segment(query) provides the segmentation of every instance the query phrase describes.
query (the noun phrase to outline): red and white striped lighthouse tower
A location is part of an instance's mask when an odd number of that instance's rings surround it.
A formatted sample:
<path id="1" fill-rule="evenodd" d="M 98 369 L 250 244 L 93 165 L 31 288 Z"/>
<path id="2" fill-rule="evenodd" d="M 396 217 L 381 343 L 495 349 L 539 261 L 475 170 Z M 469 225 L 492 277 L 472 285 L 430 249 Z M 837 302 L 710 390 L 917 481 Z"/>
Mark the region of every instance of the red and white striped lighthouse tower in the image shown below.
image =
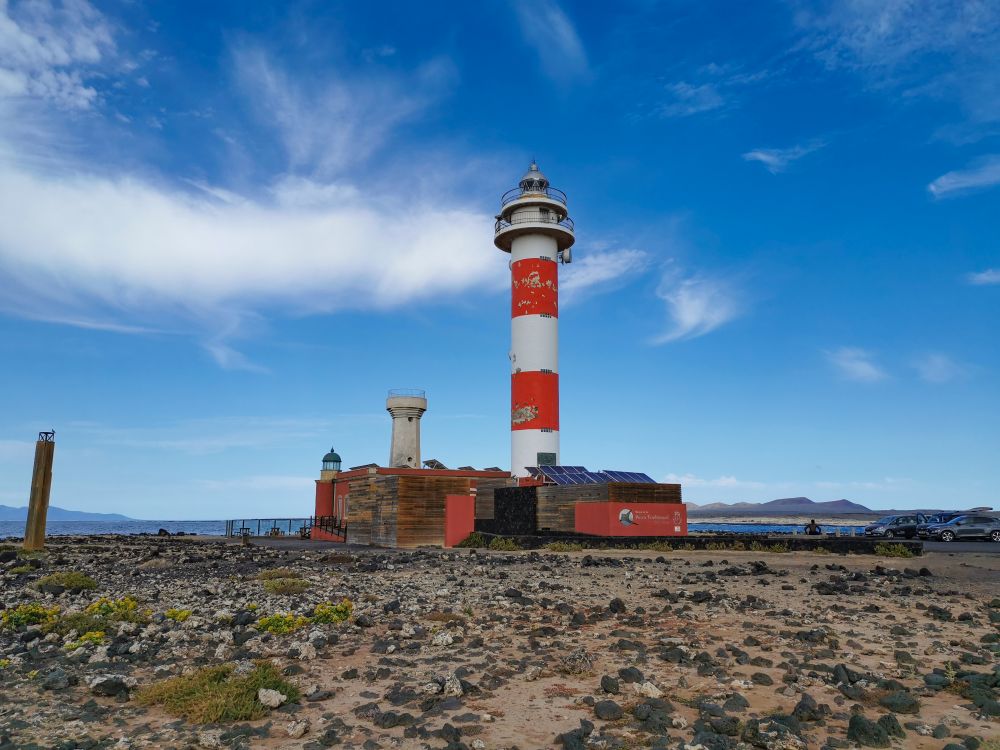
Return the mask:
<path id="1" fill-rule="evenodd" d="M 566 194 L 552 187 L 533 161 L 517 187 L 503 195 L 495 229 L 495 245 L 511 255 L 512 296 L 511 323 L 511 471 L 516 476 L 527 476 L 529 466 L 559 464 L 558 266 L 571 260 L 570 249 L 575 240 L 573 223 L 567 213 Z"/>

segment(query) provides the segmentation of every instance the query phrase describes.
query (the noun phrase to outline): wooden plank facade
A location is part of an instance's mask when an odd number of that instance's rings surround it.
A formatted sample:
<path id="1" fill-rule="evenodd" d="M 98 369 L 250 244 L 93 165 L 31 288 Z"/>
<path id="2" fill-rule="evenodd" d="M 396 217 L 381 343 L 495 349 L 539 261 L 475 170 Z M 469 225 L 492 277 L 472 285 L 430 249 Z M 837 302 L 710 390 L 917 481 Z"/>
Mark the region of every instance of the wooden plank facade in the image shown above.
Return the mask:
<path id="1" fill-rule="evenodd" d="M 680 484 L 619 483 L 582 485 L 547 485 L 532 487 L 498 488 L 493 491 L 491 510 L 498 523 L 489 529 L 495 533 L 522 533 L 523 520 L 519 517 L 534 514 L 538 531 L 575 532 L 575 507 L 577 503 L 613 502 L 636 503 L 682 503 Z M 507 530 L 498 522 L 502 519 L 509 519 L 518 532 Z M 517 505 L 523 505 L 523 513 L 518 514 Z M 477 497 L 477 522 L 480 517 Z"/>
<path id="2" fill-rule="evenodd" d="M 478 483 L 505 483 L 510 477 L 503 472 L 464 472 L 457 470 L 392 469 L 373 467 L 346 472 L 335 480 L 337 497 L 342 496 L 344 484 L 348 485 L 344 505 L 346 509 L 347 539 L 348 543 L 390 547 L 444 546 L 446 495 L 472 495 Z"/>

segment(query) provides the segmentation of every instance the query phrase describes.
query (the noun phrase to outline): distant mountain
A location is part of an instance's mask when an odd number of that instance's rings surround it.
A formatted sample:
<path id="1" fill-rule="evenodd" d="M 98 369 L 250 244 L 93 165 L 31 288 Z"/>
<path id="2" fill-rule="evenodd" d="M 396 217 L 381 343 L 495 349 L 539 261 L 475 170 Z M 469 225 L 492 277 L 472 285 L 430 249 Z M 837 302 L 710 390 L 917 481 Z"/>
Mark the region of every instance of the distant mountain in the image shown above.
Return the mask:
<path id="1" fill-rule="evenodd" d="M 702 505 L 688 504 L 699 511 L 756 512 L 785 513 L 798 513 L 802 514 L 813 513 L 870 513 L 874 511 L 864 506 L 844 499 L 832 501 L 817 502 L 805 497 L 796 497 L 779 499 L 762 503 L 739 502 L 735 503 L 713 503 Z"/>
<path id="2" fill-rule="evenodd" d="M 47 521 L 106 521 L 135 520 L 123 515 L 111 513 L 98 513 L 70 510 L 50 505 L 47 515 Z M 27 507 L 15 507 L 0 505 L 0 521 L 24 521 L 27 517 Z"/>

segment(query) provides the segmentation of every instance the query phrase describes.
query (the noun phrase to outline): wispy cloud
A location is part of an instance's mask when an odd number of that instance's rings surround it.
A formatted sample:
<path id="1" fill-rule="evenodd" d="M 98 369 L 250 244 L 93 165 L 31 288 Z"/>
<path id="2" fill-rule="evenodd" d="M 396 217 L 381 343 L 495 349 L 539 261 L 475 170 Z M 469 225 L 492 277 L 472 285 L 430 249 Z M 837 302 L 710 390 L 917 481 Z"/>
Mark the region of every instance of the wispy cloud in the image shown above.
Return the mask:
<path id="1" fill-rule="evenodd" d="M 286 72 L 262 46 L 247 43 L 234 47 L 233 55 L 235 77 L 265 126 L 271 127 L 280 136 L 293 170 L 304 171 L 313 177 L 328 178 L 368 158 L 397 126 L 422 114 L 450 90 L 457 77 L 457 69 L 446 58 L 435 58 L 417 67 L 412 73 L 400 75 L 377 74 L 310 77 Z"/>
<path id="2" fill-rule="evenodd" d="M 949 197 L 990 188 L 1000 184 L 1000 155 L 989 155 L 976 160 L 965 169 L 952 171 L 940 176 L 928 185 L 928 191 L 936 198 Z"/>
<path id="3" fill-rule="evenodd" d="M 874 1 L 860 0 L 817 4 L 798 3 L 796 22 L 804 33 L 803 46 L 812 51 L 827 67 L 854 70 L 871 87 L 896 90 L 904 96 L 925 96 L 958 102 L 971 122 L 988 123 L 1000 121 L 1000 98 L 995 94 L 1000 86 L 1000 67 L 996 66 L 995 52 L 1000 41 L 1000 5 L 989 0 L 958 2 L 951 0 L 896 0 Z"/>
<path id="4" fill-rule="evenodd" d="M 97 98 L 97 90 L 86 83 L 87 76 L 115 48 L 109 25 L 103 15 L 84 0 L 72 0 L 58 4 L 44 0 L 11 4 L 4 0 L 0 0 L 0 98 L 37 97 L 68 109 L 87 109 Z"/>
<path id="5" fill-rule="evenodd" d="M 770 76 L 770 71 L 764 70 L 749 73 L 736 66 L 730 65 L 720 65 L 712 63 L 692 72 L 686 79 L 674 81 L 665 85 L 666 99 L 656 107 L 656 112 L 663 117 L 685 117 L 726 108 L 734 104 L 739 95 L 740 90 L 750 85 L 760 83 Z"/>
<path id="6" fill-rule="evenodd" d="M 448 89 L 454 73 L 451 64 L 440 59 L 394 75 L 347 72 L 318 79 L 290 76 L 260 47 L 245 42 L 233 52 L 235 75 L 259 109 L 257 114 L 280 134 L 288 155 L 287 169 L 247 191 L 201 179 L 167 179 L 116 171 L 113 166 L 65 158 L 55 135 L 50 143 L 38 138 L 36 123 L 57 120 L 60 111 L 37 90 L 14 96 L 0 89 L 0 115 L 14 99 L 32 102 L 35 109 L 20 108 L 17 130 L 0 126 L 0 301 L 0 313 L 78 327 L 132 334 L 175 332 L 195 336 L 212 360 L 226 369 L 263 370 L 234 347 L 265 315 L 314 314 L 346 309 L 388 309 L 420 301 L 436 301 L 502 285 L 502 262 L 483 230 L 489 216 L 476 208 L 423 196 L 420 173 L 380 183 L 368 171 L 362 180 L 350 167 L 370 158 L 399 124 L 428 110 Z M 74 66 L 99 58 L 112 41 L 101 16 L 83 2 L 68 3 L 57 12 L 43 2 L 32 4 L 31 23 L 19 17 L 15 26 L 5 2 L 0 2 L 0 68 L 13 59 L 23 70 L 44 64 Z M 65 13 L 80 23 L 58 36 L 52 24 Z M 26 138 L 45 160 L 22 159 Z M 3 40 L 20 40 L 16 56 L 4 47 Z M 469 237 L 481 237 L 483 248 L 469 252 Z"/>
<path id="7" fill-rule="evenodd" d="M 562 80 L 585 74 L 588 68 L 586 52 L 573 23 L 555 0 L 516 0 L 514 7 L 523 36 L 529 45 L 534 48 L 547 75 Z"/>
<path id="8" fill-rule="evenodd" d="M 761 162 L 772 174 L 777 174 L 786 170 L 792 162 L 818 150 L 826 145 L 822 140 L 782 149 L 755 149 L 742 155 L 744 160 Z"/>
<path id="9" fill-rule="evenodd" d="M 742 293 L 733 280 L 701 274 L 686 276 L 671 268 L 666 271 L 657 290 L 657 296 L 665 302 L 669 324 L 666 331 L 654 339 L 654 343 L 659 344 L 694 338 L 704 335 L 731 321 L 743 313 L 745 305 Z"/>
<path id="10" fill-rule="evenodd" d="M 191 455 L 211 455 L 229 450 L 266 449 L 299 441 L 315 441 L 343 426 L 344 422 L 384 420 L 384 413 L 348 414 L 331 415 L 326 418 L 296 418 L 242 417 L 191 419 L 139 428 L 86 422 L 71 423 L 60 429 L 63 442 L 77 442 L 95 447 L 126 447 L 139 450 L 173 451 Z"/>
<path id="11" fill-rule="evenodd" d="M 726 475 L 715 478 L 704 478 L 688 473 L 681 475 L 670 473 L 665 476 L 662 481 L 666 483 L 679 483 L 688 487 L 699 487 L 760 489 L 764 488 L 768 485 L 762 482 L 742 480 L 735 477 Z"/>
<path id="12" fill-rule="evenodd" d="M 666 85 L 666 90 L 671 99 L 664 103 L 660 109 L 660 114 L 667 117 L 683 117 L 714 110 L 723 107 L 726 102 L 717 84 L 709 83 L 694 85 L 684 80 Z"/>
<path id="13" fill-rule="evenodd" d="M 560 273 L 560 305 L 572 304 L 590 295 L 610 291 L 634 279 L 645 271 L 648 265 L 649 257 L 646 252 L 635 249 L 620 249 L 616 250 L 590 250 L 579 253 L 582 257 L 563 267 Z"/>
<path id="14" fill-rule="evenodd" d="M 995 269 L 991 268 L 980 272 L 974 272 L 967 275 L 967 282 L 973 285 L 995 285 L 1000 284 L 1000 269 Z"/>
<path id="15" fill-rule="evenodd" d="M 250 475 L 250 476 L 221 479 L 206 479 L 196 480 L 196 484 L 203 489 L 216 491 L 221 490 L 237 490 L 250 492 L 283 493 L 290 497 L 297 497 L 310 489 L 314 482 L 313 478 L 306 476 L 265 475 Z"/>
<path id="16" fill-rule="evenodd" d="M 835 367 L 843 378 L 853 381 L 871 383 L 883 380 L 888 377 L 888 373 L 875 362 L 873 354 L 863 349 L 851 347 L 842 347 L 835 350 L 825 352 L 827 360 Z"/>
<path id="17" fill-rule="evenodd" d="M 928 353 L 918 357 L 913 361 L 913 365 L 922 380 L 930 383 L 941 384 L 949 382 L 965 377 L 968 373 L 968 367 L 954 360 L 947 355 L 940 353 Z"/>

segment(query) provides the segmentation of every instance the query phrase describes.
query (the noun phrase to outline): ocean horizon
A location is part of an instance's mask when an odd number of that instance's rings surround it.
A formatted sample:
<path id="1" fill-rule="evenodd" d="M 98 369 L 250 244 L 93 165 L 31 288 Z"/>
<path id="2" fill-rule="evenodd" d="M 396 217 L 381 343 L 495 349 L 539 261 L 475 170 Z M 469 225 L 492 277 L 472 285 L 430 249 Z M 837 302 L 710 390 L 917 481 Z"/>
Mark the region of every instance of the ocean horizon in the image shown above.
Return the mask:
<path id="1" fill-rule="evenodd" d="M 161 528 L 173 534 L 179 532 L 202 536 L 225 536 L 226 520 L 204 520 L 200 521 L 168 520 L 88 521 L 65 520 L 47 522 L 46 536 L 77 536 L 157 534 Z M 689 532 L 710 532 L 752 534 L 789 534 L 803 531 L 802 524 L 726 523 L 688 523 Z M 0 521 L 0 539 L 22 538 L 24 533 L 24 521 Z M 824 533 L 856 534 L 861 532 L 863 525 L 842 525 L 838 526 L 823 526 Z"/>

